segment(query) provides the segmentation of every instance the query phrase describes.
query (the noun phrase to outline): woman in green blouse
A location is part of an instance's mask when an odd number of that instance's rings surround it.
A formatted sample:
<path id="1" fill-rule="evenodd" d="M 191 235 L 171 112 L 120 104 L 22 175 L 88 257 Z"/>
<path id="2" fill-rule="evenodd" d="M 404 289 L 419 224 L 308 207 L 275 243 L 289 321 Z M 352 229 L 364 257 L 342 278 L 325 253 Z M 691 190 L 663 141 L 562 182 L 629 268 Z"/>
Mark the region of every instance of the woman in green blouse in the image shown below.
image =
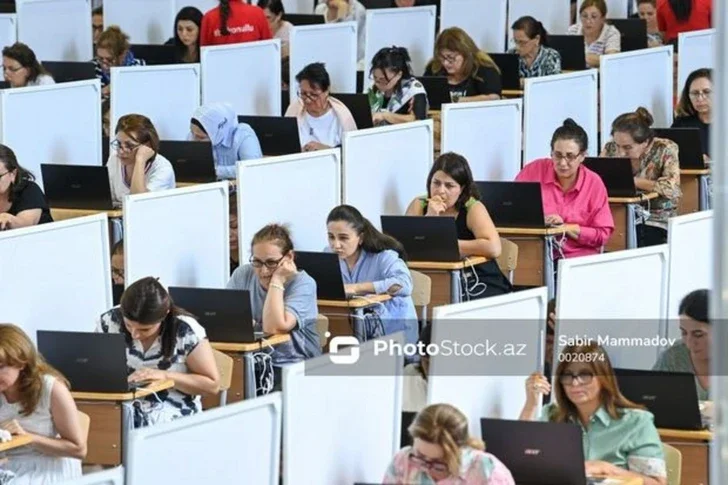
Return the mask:
<path id="1" fill-rule="evenodd" d="M 586 472 L 587 476 L 604 476 L 642 479 L 644 485 L 666 485 L 666 468 L 661 441 L 653 421 L 653 415 L 625 398 L 619 390 L 610 361 L 605 351 L 596 342 L 581 346 L 568 346 L 561 352 L 554 380 L 555 400 L 544 408 L 539 419 L 545 421 L 577 424 L 582 428 Z M 534 373 L 526 381 L 526 403 L 520 415 L 521 420 L 534 420 L 541 396 L 550 392 L 551 386 L 542 374 Z"/>

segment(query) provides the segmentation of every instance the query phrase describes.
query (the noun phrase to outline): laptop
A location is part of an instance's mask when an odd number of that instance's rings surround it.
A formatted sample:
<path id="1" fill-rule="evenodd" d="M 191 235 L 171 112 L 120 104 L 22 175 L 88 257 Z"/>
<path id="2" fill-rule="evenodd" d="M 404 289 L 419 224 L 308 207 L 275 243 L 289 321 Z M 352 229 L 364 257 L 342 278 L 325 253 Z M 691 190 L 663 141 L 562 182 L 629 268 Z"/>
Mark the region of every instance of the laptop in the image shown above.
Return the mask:
<path id="1" fill-rule="evenodd" d="M 675 142 L 679 148 L 679 161 L 680 169 L 705 169 L 705 163 L 703 158 L 702 147 L 699 128 L 659 128 L 654 130 L 656 137 L 669 139 Z"/>
<path id="2" fill-rule="evenodd" d="M 110 153 L 110 138 L 105 136 L 102 136 L 102 140 L 101 144 L 102 150 L 102 165 L 107 165 L 109 159 Z"/>
<path id="3" fill-rule="evenodd" d="M 213 156 L 212 147 L 209 142 L 189 141 L 177 141 L 165 140 L 160 142 L 159 147 L 159 153 L 171 162 L 174 170 L 176 181 L 186 183 L 205 183 L 217 181 Z"/>
<path id="4" fill-rule="evenodd" d="M 108 169 L 104 166 L 66 165 L 58 164 L 41 164 L 41 170 L 45 194 L 50 207 L 57 208 L 102 210 L 110 210 L 114 209 L 112 200 Z"/>
<path id="5" fill-rule="evenodd" d="M 558 51 L 561 57 L 561 62 L 562 70 L 570 71 L 583 70 L 587 69 L 584 41 L 584 37 L 575 35 L 548 35 L 549 47 Z"/>
<path id="6" fill-rule="evenodd" d="M 51 75 L 54 79 L 56 83 L 96 79 L 95 68 L 93 62 L 71 62 L 49 61 L 43 61 L 42 65 Z"/>
<path id="7" fill-rule="evenodd" d="M 398 216 L 381 216 L 381 225 L 383 232 L 393 237 L 402 243 L 410 261 L 447 262 L 458 262 L 462 259 L 459 252 L 456 222 L 454 218 L 446 217 Z"/>
<path id="8" fill-rule="evenodd" d="M 162 65 L 177 64 L 176 46 L 170 45 L 143 44 L 131 44 L 131 50 L 136 58 L 144 60 L 147 65 Z"/>
<path id="9" fill-rule="evenodd" d="M 614 26 L 621 33 L 621 52 L 624 52 L 645 49 L 648 47 L 647 36 L 647 30 L 646 21 L 642 19 L 637 18 L 635 19 L 607 19 L 607 22 Z"/>
<path id="10" fill-rule="evenodd" d="M 393 7 L 393 0 L 360 0 L 360 3 L 367 9 L 374 9 L 389 8 Z"/>
<path id="11" fill-rule="evenodd" d="M 302 269 L 316 281 L 317 291 L 317 299 L 322 300 L 332 300 L 339 301 L 348 299 L 344 287 L 338 255 L 334 253 L 295 251 L 295 263 L 298 268 Z"/>
<path id="12" fill-rule="evenodd" d="M 260 143 L 263 154 L 267 156 L 273 156 L 300 153 L 301 149 L 297 118 L 289 117 L 257 116 L 238 116 L 238 122 L 247 124 L 253 129 L 257 136 Z"/>
<path id="13" fill-rule="evenodd" d="M 496 227 L 502 227 L 537 228 L 542 229 L 549 226 L 545 224 L 543 204 L 540 183 L 536 182 L 478 181 L 476 184 L 480 193 L 481 201 L 487 209 Z"/>
<path id="14" fill-rule="evenodd" d="M 502 89 L 507 90 L 521 90 L 519 67 L 519 57 L 517 54 L 497 53 L 489 53 L 488 55 L 492 58 L 501 71 Z"/>
<path id="15" fill-rule="evenodd" d="M 200 324 L 205 328 L 208 340 L 212 342 L 245 343 L 255 342 L 258 335 L 262 337 L 263 333 L 254 331 L 250 291 L 244 290 L 218 289 L 175 287 L 169 287 L 169 293 L 175 304 L 196 316 Z"/>
<path id="16" fill-rule="evenodd" d="M 358 129 L 364 129 L 371 128 L 375 125 L 373 123 L 371 107 L 369 103 L 368 96 L 364 94 L 345 94 L 332 94 L 331 96 L 342 102 L 350 111 L 353 117 Z"/>
<path id="17" fill-rule="evenodd" d="M 587 157 L 584 162 L 585 166 L 600 176 L 606 187 L 609 197 L 635 197 L 638 195 L 634 183 L 634 178 L 630 159 L 622 158 Z"/>
<path id="18" fill-rule="evenodd" d="M 283 20 L 289 22 L 295 26 L 316 25 L 325 23 L 325 18 L 323 15 L 305 14 L 293 14 L 285 13 L 283 16 Z"/>
<path id="19" fill-rule="evenodd" d="M 448 84 L 447 77 L 441 76 L 425 76 L 417 78 L 423 85 L 427 94 L 430 110 L 441 110 L 442 104 L 451 103 L 450 89 Z"/>
<path id="20" fill-rule="evenodd" d="M 694 374 L 686 373 L 625 369 L 614 368 L 620 390 L 625 397 L 633 402 L 645 406 L 654 416 L 654 421 L 657 428 L 689 430 L 700 430 L 704 428 L 699 407 L 699 403 Z"/>
<path id="21" fill-rule="evenodd" d="M 7 89 L 11 88 L 10 83 L 7 81 L 0 81 L 0 89 Z"/>
<path id="22" fill-rule="evenodd" d="M 127 379 L 129 372 L 127 365 L 127 352 L 125 336 L 121 334 L 51 331 L 39 331 L 37 333 L 37 347 L 48 363 L 54 367 L 68 379 L 73 392 L 119 393 L 131 392 L 147 383 L 129 383 Z"/>

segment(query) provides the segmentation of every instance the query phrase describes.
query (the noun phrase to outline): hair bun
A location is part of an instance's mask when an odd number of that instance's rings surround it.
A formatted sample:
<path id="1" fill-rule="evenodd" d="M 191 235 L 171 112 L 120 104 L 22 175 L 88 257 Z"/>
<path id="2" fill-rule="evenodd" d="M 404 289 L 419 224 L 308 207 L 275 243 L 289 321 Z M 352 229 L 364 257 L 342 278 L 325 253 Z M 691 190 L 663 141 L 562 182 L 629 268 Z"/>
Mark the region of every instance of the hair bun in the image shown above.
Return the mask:
<path id="1" fill-rule="evenodd" d="M 568 118 L 564 120 L 562 126 L 567 127 L 579 127 L 578 123 L 576 123 L 572 118 Z"/>
<path id="2" fill-rule="evenodd" d="M 635 115 L 645 124 L 650 127 L 654 124 L 654 119 L 650 112 L 644 107 L 640 107 L 635 111 Z"/>

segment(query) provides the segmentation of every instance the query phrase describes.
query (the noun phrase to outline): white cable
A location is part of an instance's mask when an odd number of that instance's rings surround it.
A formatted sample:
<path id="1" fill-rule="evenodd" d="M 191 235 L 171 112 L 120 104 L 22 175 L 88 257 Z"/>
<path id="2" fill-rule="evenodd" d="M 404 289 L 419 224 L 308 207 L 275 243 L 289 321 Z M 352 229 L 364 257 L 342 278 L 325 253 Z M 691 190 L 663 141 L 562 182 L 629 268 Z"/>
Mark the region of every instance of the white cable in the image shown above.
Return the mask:
<path id="1" fill-rule="evenodd" d="M 470 266 L 473 276 L 475 281 L 472 286 L 468 286 L 468 280 L 466 276 L 464 279 L 464 285 L 465 293 L 468 301 L 472 299 L 476 298 L 483 294 L 487 289 L 487 284 L 479 281 L 479 277 L 475 268 L 475 266 L 467 256 L 464 260 L 465 264 Z M 476 289 L 482 285 L 482 289 L 476 292 Z"/>

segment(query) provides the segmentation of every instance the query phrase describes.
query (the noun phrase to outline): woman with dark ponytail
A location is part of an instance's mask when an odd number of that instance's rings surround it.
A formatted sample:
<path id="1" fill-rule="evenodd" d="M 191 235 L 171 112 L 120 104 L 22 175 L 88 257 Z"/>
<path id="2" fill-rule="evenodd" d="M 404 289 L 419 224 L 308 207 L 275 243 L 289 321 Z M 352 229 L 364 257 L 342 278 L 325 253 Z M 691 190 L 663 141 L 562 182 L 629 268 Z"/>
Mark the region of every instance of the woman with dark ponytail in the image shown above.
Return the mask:
<path id="1" fill-rule="evenodd" d="M 660 31 L 664 33 L 665 42 L 676 42 L 679 33 L 708 29 L 712 27 L 712 0 L 662 0 L 657 7 L 657 20 Z"/>
<path id="2" fill-rule="evenodd" d="M 561 73 L 561 55 L 554 49 L 548 47 L 548 33 L 541 22 L 530 16 L 524 16 L 515 21 L 512 26 L 514 47 L 508 52 L 519 54 L 519 71 L 522 86 L 525 78 L 553 75 Z"/>
<path id="3" fill-rule="evenodd" d="M 272 36 L 268 22 L 262 9 L 239 0 L 219 0 L 220 5 L 207 12 L 203 17 L 200 35 L 200 46 L 231 44 L 271 39 Z"/>
<path id="4" fill-rule="evenodd" d="M 411 275 L 405 261 L 406 257 L 403 246 L 395 239 L 378 231 L 356 208 L 348 205 L 342 205 L 334 208 L 327 217 L 327 227 L 329 248 L 339 256 L 341 270 L 347 294 L 354 295 L 377 294 L 389 294 L 392 299 L 376 307 L 375 311 L 383 322 L 385 335 L 404 330 L 407 342 L 416 343 L 418 335 L 417 317 L 413 301 L 411 297 L 413 286 Z"/>

